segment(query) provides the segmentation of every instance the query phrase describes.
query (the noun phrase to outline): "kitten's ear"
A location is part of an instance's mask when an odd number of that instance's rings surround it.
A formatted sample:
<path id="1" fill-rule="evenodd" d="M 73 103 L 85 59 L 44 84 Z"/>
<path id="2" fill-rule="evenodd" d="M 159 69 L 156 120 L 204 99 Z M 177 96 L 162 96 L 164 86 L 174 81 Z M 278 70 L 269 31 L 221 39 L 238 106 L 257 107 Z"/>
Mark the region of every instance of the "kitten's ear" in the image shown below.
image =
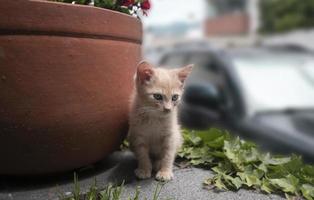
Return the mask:
<path id="1" fill-rule="evenodd" d="M 153 68 L 153 66 L 149 63 L 146 61 L 142 61 L 138 64 L 137 69 L 137 79 L 141 81 L 141 83 L 143 83 L 147 81 L 150 81 L 154 73 Z"/>
<path id="2" fill-rule="evenodd" d="M 184 66 L 184 67 L 179 69 L 178 73 L 178 77 L 181 82 L 184 83 L 184 82 L 188 76 L 191 72 L 194 66 L 193 64 L 189 64 L 191 65 Z"/>

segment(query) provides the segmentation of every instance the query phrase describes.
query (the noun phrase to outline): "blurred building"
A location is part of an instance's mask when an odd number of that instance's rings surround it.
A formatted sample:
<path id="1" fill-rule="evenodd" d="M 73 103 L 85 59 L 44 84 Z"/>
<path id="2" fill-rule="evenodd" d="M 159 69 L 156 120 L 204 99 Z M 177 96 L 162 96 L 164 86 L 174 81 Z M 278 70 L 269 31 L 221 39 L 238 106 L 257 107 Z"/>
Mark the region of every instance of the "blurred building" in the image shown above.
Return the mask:
<path id="1" fill-rule="evenodd" d="M 284 45 L 288 44 L 296 46 L 298 45 L 313 51 L 314 47 L 312 40 L 314 29 L 303 30 L 299 29 L 284 33 L 280 32 L 260 36 L 259 31 L 262 20 L 260 16 L 260 2 L 263 0 L 204 0 L 202 6 L 198 6 L 199 12 L 204 8 L 203 15 L 199 15 L 197 20 L 187 20 L 187 17 L 178 18 L 180 20 L 162 24 L 146 24 L 144 28 L 143 57 L 148 59 L 157 64 L 159 59 L 168 49 L 175 47 L 181 43 L 206 43 L 214 47 L 222 48 L 248 46 L 253 46 L 261 44 L 272 45 Z M 178 5 L 177 10 L 182 9 Z"/>
<path id="2" fill-rule="evenodd" d="M 143 50 L 143 57 L 156 65 L 158 63 L 160 56 L 170 48 L 174 47 L 178 43 L 198 40 L 204 38 L 203 32 L 202 23 L 194 23 L 178 22 L 176 23 L 168 24 L 161 26 L 151 26 L 145 27 L 144 31 Z"/>
<path id="3" fill-rule="evenodd" d="M 256 42 L 258 34 L 258 30 L 260 22 L 259 15 L 259 0 L 207 0 L 208 4 L 208 16 L 205 22 L 204 30 L 205 34 L 210 40 L 213 43 L 223 46 L 230 45 L 230 43 L 237 45 L 249 45 Z"/>
<path id="4" fill-rule="evenodd" d="M 206 35 L 210 36 L 225 35 L 241 35 L 250 33 L 255 34 L 257 30 L 259 23 L 258 14 L 259 16 L 259 7 L 258 9 L 259 0 L 207 0 L 209 5 L 209 11 L 208 18 L 205 23 L 206 30 L 205 28 Z"/>

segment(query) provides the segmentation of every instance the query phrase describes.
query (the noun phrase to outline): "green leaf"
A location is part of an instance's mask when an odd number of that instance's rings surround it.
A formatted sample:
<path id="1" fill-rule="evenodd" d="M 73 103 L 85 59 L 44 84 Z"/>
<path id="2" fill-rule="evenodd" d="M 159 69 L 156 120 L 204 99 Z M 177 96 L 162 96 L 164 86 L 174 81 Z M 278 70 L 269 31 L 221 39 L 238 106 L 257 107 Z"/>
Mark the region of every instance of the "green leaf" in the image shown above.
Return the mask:
<path id="1" fill-rule="evenodd" d="M 266 192 L 266 193 L 270 194 L 275 191 L 275 188 L 271 185 L 270 181 L 264 178 L 263 178 L 261 186 L 261 190 Z"/>
<path id="2" fill-rule="evenodd" d="M 314 185 L 314 166 L 308 165 L 303 166 L 305 167 L 301 167 L 300 175 L 300 179 L 305 183 L 310 183 L 308 184 Z"/>
<path id="3" fill-rule="evenodd" d="M 218 189 L 223 190 L 228 190 L 227 186 L 223 183 L 222 178 L 222 176 L 217 176 L 214 180 L 214 184 Z"/>
<path id="4" fill-rule="evenodd" d="M 269 172 L 268 171 L 267 165 L 264 163 L 260 163 L 259 165 L 255 165 L 255 167 L 265 173 Z"/>
<path id="5" fill-rule="evenodd" d="M 226 158 L 226 156 L 223 152 L 219 151 L 214 151 L 210 152 L 207 152 L 212 156 L 218 158 Z"/>
<path id="6" fill-rule="evenodd" d="M 261 182 L 257 176 L 253 175 L 245 175 L 245 178 L 247 186 L 251 187 L 252 186 L 260 186 L 261 184 Z"/>
<path id="7" fill-rule="evenodd" d="M 196 132 L 196 136 L 197 136 L 206 144 L 210 147 L 217 148 L 222 147 L 226 138 L 228 138 L 228 134 L 218 129 L 213 128 L 207 131 L 198 131 Z"/>
<path id="8" fill-rule="evenodd" d="M 289 157 L 285 156 L 273 156 L 268 153 L 265 154 L 260 152 L 254 143 L 248 142 L 237 137 L 232 137 L 226 132 L 215 129 L 211 129 L 207 131 L 195 131 L 183 130 L 184 144 L 182 148 L 179 152 L 179 156 L 188 160 L 192 165 L 196 165 L 208 168 L 212 166 L 212 170 L 215 174 L 214 177 L 204 182 L 223 190 L 237 190 L 243 186 L 247 186 L 251 188 L 259 189 L 267 193 L 275 193 L 280 192 L 284 193 L 290 197 L 298 197 L 302 194 L 305 199 L 313 199 L 314 170 L 314 166 L 304 164 L 300 156 L 293 155 Z"/>
<path id="9" fill-rule="evenodd" d="M 130 14 L 130 10 L 127 8 L 122 7 L 118 10 L 121 12 L 126 14 Z"/>
<path id="10" fill-rule="evenodd" d="M 291 158 L 289 157 L 271 157 L 269 153 L 267 153 L 262 159 L 263 163 L 267 165 L 281 165 L 289 162 L 290 160 L 291 162 Z"/>
<path id="11" fill-rule="evenodd" d="M 243 183 L 239 177 L 235 177 L 235 178 L 230 179 L 232 183 L 235 187 L 237 189 L 242 188 L 240 187 L 244 184 Z"/>
<path id="12" fill-rule="evenodd" d="M 314 198 L 314 186 L 307 184 L 303 184 L 301 187 L 301 191 L 303 196 L 308 200 L 313 200 Z"/>
<path id="13" fill-rule="evenodd" d="M 184 143 L 187 145 L 195 146 L 199 146 L 201 144 L 202 140 L 200 137 L 196 136 L 194 131 L 191 131 L 190 133 L 186 130 L 181 131 L 183 132 Z"/>
<path id="14" fill-rule="evenodd" d="M 224 170 L 217 166 L 210 169 L 218 174 L 223 174 L 226 172 Z"/>
<path id="15" fill-rule="evenodd" d="M 277 186 L 285 192 L 294 194 L 295 193 L 297 192 L 299 180 L 294 176 L 292 175 L 288 175 L 287 178 L 273 179 L 268 180 L 272 183 L 272 184 Z"/>
<path id="16" fill-rule="evenodd" d="M 238 139 L 236 140 L 231 142 L 229 141 L 224 141 L 224 145 L 223 149 L 226 156 L 229 160 L 236 162 L 238 162 L 237 157 L 237 151 L 239 148 L 239 141 Z"/>
<path id="17" fill-rule="evenodd" d="M 212 148 L 219 148 L 223 147 L 225 139 L 225 138 L 224 136 L 220 136 L 220 137 L 213 139 L 215 140 L 205 142 L 206 145 Z"/>

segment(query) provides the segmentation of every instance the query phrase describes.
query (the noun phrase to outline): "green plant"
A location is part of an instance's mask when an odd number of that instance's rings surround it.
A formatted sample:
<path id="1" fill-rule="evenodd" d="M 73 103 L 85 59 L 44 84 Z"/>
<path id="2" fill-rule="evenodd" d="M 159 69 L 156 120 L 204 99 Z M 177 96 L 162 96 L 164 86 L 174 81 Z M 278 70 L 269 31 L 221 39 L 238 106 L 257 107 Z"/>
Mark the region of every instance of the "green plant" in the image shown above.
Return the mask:
<path id="1" fill-rule="evenodd" d="M 313 13 L 314 5 L 314 0 L 301 0 L 303 1 L 295 0 L 260 0 L 261 26 L 261 32 L 267 33 L 280 32 L 287 31 L 299 28 L 307 28 L 314 27 L 314 17 Z"/>
<path id="2" fill-rule="evenodd" d="M 121 196 L 123 189 L 124 183 L 123 183 L 119 186 L 115 186 L 111 185 L 111 184 L 106 187 L 103 191 L 100 191 L 100 200 L 118 200 L 122 197 Z"/>
<path id="3" fill-rule="evenodd" d="M 293 155 L 288 157 L 278 156 L 273 156 L 268 153 L 261 153 L 255 144 L 241 139 L 238 137 L 232 137 L 228 132 L 217 129 L 212 129 L 205 131 L 183 130 L 184 144 L 177 156 L 184 159 L 192 165 L 210 169 L 214 172 L 214 176 L 205 180 L 204 185 L 211 189 L 215 188 L 219 190 L 237 190 L 241 188 L 248 188 L 260 190 L 266 193 L 284 193 L 289 200 L 292 196 L 302 197 L 308 200 L 314 200 L 314 166 L 303 163 L 300 156 Z M 123 189 L 123 183 L 119 186 L 107 185 L 104 190 L 99 190 L 96 185 L 96 180 L 85 195 L 81 195 L 76 173 L 74 176 L 74 187 L 71 197 L 66 197 L 60 194 L 60 199 L 65 200 L 120 200 Z M 152 200 L 158 200 L 160 193 L 164 184 L 158 183 L 153 194 Z M 139 200 L 140 190 L 137 186 L 134 196 L 129 196 L 128 200 Z"/>
<path id="4" fill-rule="evenodd" d="M 124 183 L 123 181 L 121 185 L 114 185 L 110 184 L 104 187 L 104 189 L 99 189 L 97 186 L 96 179 L 86 193 L 82 193 L 80 189 L 77 173 L 74 173 L 74 183 L 73 190 L 69 196 L 65 196 L 62 192 L 59 191 L 59 199 L 62 200 L 122 200 L 122 195 L 121 197 L 124 187 Z M 160 199 L 160 193 L 165 183 L 157 183 L 157 184 L 153 193 L 153 195 L 152 200 L 156 200 Z M 140 192 L 140 188 L 136 186 L 136 189 L 134 193 L 134 195 L 129 195 L 128 200 L 139 200 Z M 149 200 L 146 198 L 145 196 L 145 200 Z"/>
<path id="5" fill-rule="evenodd" d="M 228 132 L 217 129 L 211 129 L 207 131 L 199 131 L 183 130 L 184 144 L 178 156 L 187 160 L 193 165 L 207 168 L 211 167 L 215 174 L 212 178 L 205 179 L 204 184 L 210 188 L 216 188 L 220 190 L 237 190 L 243 187 L 261 190 L 267 193 L 285 193 L 288 198 L 291 195 L 301 197 L 301 196 L 308 200 L 314 200 L 314 166 L 310 165 L 304 164 L 299 156 L 293 155 L 289 157 L 277 156 L 272 156 L 268 153 L 261 153 L 254 143 L 242 140 L 237 137 L 232 137 Z"/>
<path id="6" fill-rule="evenodd" d="M 153 199 L 151 200 L 158 200 L 160 195 L 160 193 L 164 185 L 164 183 L 159 183 L 158 185 L 157 183 L 155 190 L 153 194 Z"/>
<path id="7" fill-rule="evenodd" d="M 54 1 L 59 2 L 76 4 L 87 5 L 104 8 L 121 12 L 132 15 L 136 17 L 142 12 L 145 15 L 147 15 L 147 12 L 150 8 L 150 1 L 148 0 L 48 0 L 50 1 Z"/>

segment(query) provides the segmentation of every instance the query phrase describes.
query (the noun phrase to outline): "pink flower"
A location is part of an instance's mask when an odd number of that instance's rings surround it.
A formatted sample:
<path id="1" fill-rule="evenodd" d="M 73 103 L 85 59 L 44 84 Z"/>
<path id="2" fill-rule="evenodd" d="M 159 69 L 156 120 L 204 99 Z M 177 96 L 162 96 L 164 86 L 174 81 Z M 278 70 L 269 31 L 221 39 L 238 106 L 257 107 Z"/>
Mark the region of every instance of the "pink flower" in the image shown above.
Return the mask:
<path id="1" fill-rule="evenodd" d="M 145 10 L 149 10 L 151 6 L 149 0 L 145 0 L 142 4 L 141 2 L 141 9 Z"/>

